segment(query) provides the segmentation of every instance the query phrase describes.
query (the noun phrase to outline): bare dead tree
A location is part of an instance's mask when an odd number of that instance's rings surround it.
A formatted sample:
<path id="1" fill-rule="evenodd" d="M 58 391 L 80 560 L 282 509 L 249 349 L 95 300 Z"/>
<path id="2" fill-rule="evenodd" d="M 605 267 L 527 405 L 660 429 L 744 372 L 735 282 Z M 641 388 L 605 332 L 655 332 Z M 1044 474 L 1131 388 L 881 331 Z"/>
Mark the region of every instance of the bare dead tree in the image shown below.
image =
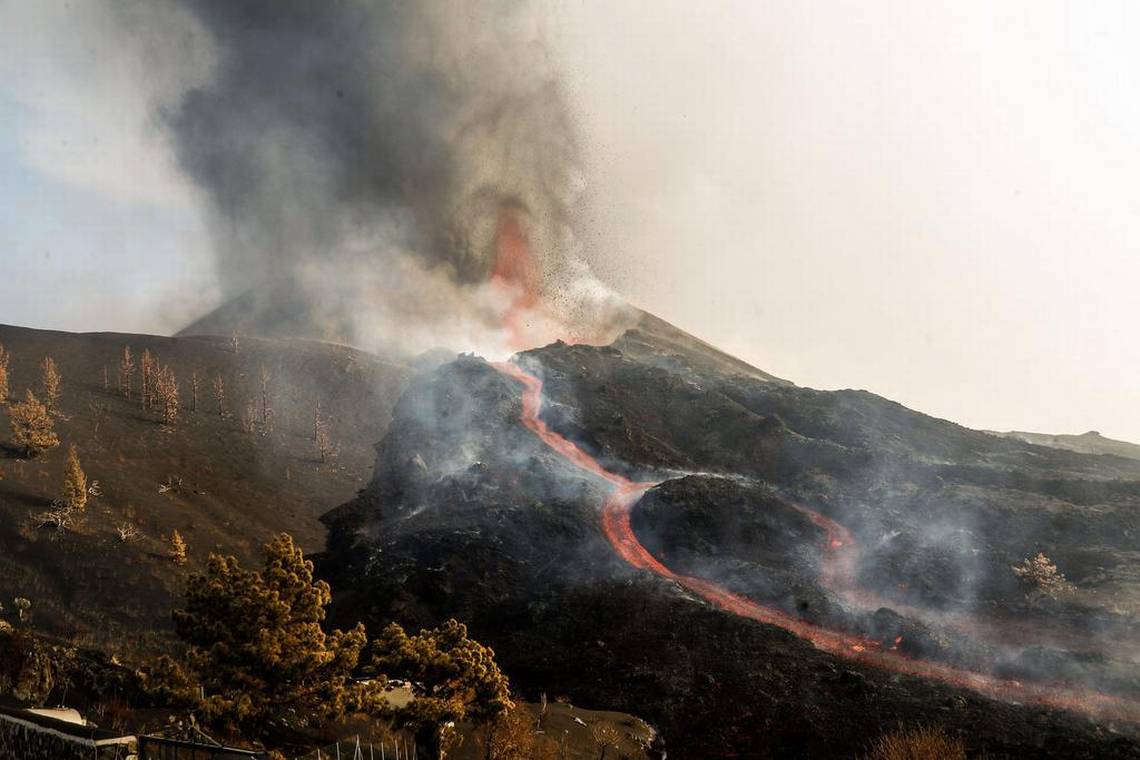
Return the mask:
<path id="1" fill-rule="evenodd" d="M 141 405 L 144 410 L 150 408 L 153 398 L 153 386 L 155 378 L 156 362 L 153 356 L 148 349 L 144 349 L 140 361 L 140 387 Z"/>
<path id="2" fill-rule="evenodd" d="M 31 517 L 36 528 L 50 528 L 60 533 L 68 531 L 74 527 L 78 518 L 77 511 L 67 505 L 60 502 L 53 502 L 51 508 L 36 514 Z"/>
<path id="3" fill-rule="evenodd" d="M 108 413 L 109 409 L 107 403 L 92 396 L 89 400 L 88 405 L 91 415 L 93 430 L 93 437 L 98 440 L 100 428 Z"/>
<path id="4" fill-rule="evenodd" d="M 260 401 L 260 419 L 263 435 L 267 435 L 272 432 L 274 412 L 270 403 L 272 375 L 271 371 L 264 365 L 261 365 L 259 369 Z"/>
<path id="5" fill-rule="evenodd" d="M 240 415 L 240 421 L 241 429 L 247 433 L 252 433 L 256 429 L 257 417 L 257 404 L 255 398 L 248 398 L 244 408 Z"/>
<path id="6" fill-rule="evenodd" d="M 135 364 L 129 346 L 124 346 L 119 368 L 119 390 L 128 400 L 131 396 Z"/>
<path id="7" fill-rule="evenodd" d="M 191 406 L 190 411 L 197 412 L 198 408 L 198 402 L 200 386 L 200 377 L 196 369 L 192 371 L 190 380 L 191 396 Z"/>
<path id="8" fill-rule="evenodd" d="M 314 417 L 314 438 L 320 462 L 325 463 L 335 458 L 338 452 L 335 444 L 332 439 L 328 420 L 322 415 L 319 402 Z"/>
<path id="9" fill-rule="evenodd" d="M 167 482 L 159 485 L 158 494 L 174 493 L 182 493 L 183 483 L 181 476 L 168 476 Z"/>
<path id="10" fill-rule="evenodd" d="M 608 750 L 612 749 L 617 750 L 621 745 L 622 735 L 619 729 L 613 723 L 598 721 L 591 728 L 591 732 L 592 736 L 600 750 L 598 758 L 602 760 L 606 757 Z"/>
<path id="11" fill-rule="evenodd" d="M 121 542 L 127 543 L 139 540 L 143 537 L 141 531 L 131 522 L 123 521 L 116 526 L 116 531 Z"/>
<path id="12" fill-rule="evenodd" d="M 214 396 L 217 403 L 217 410 L 218 416 L 224 418 L 226 415 L 225 392 L 225 383 L 221 374 L 217 373 L 214 378 L 212 384 Z"/>

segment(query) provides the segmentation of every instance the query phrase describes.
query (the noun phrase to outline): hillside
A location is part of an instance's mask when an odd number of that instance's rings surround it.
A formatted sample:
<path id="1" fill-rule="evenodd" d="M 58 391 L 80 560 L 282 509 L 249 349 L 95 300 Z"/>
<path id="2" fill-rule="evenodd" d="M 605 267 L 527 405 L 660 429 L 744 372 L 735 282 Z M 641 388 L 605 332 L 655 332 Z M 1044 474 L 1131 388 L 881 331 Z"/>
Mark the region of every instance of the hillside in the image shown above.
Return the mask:
<path id="1" fill-rule="evenodd" d="M 372 444 L 383 435 L 392 407 L 410 375 L 410 369 L 343 346 L 302 340 L 239 339 L 236 352 L 230 338 L 173 338 L 105 333 L 75 334 L 0 326 L 0 341 L 11 354 L 11 395 L 18 401 L 29 386 L 39 393 L 41 359 L 53 356 L 62 377 L 62 395 L 55 423 L 61 446 L 27 462 L 7 447 L 0 458 L 0 601 L 7 605 L 16 595 L 30 599 L 36 629 L 78 643 L 105 647 L 123 657 L 152 651 L 170 631 L 169 614 L 186 574 L 201 567 L 209 552 L 231 553 L 246 561 L 273 532 L 289 531 L 308 552 L 322 548 L 325 535 L 316 517 L 352 496 L 370 476 Z M 130 400 L 118 390 L 118 370 L 123 349 L 129 345 L 137 365 L 144 350 L 174 369 L 179 382 L 182 412 L 175 426 L 163 427 L 158 410 L 141 408 L 137 368 Z M 37 524 L 35 516 L 49 509 L 61 486 L 67 446 L 75 444 L 89 481 L 97 482 L 99 495 L 90 498 L 82 522 L 65 534 Z M 318 400 L 338 455 L 322 463 L 312 436 Z M 189 546 L 189 564 L 181 569 L 166 559 L 170 531 L 179 530 Z M 271 426 L 261 425 L 261 371 L 266 371 Z M 220 375 L 225 389 L 224 415 L 220 415 L 212 384 Z M 190 376 L 196 371 L 201 379 L 197 410 L 193 408 Z M 0 408 L 0 442 L 8 440 L 8 419 Z M 249 431 L 243 421 L 251 401 L 256 425 Z M 124 541 L 119 529 L 138 533 Z"/>
<path id="2" fill-rule="evenodd" d="M 987 431 L 994 435 L 1044 446 L 1095 455 L 1104 455 L 1135 459 L 1140 459 L 1140 445 L 1104 437 L 1099 432 L 1091 431 L 1078 435 L 1062 434 L 1057 435 L 1016 431 L 1002 432 Z"/>
<path id="3" fill-rule="evenodd" d="M 470 356 L 417 377 L 397 405 L 370 484 L 360 497 L 325 516 L 333 532 L 320 570 L 334 583 L 340 618 L 429 623 L 458 611 L 525 689 L 557 689 L 583 705 L 607 705 L 648 717 L 680 757 L 853 756 L 887 726 L 937 723 L 967 738 L 971 751 L 1014 757 L 1138 757 L 1134 725 L 1140 677 L 1136 656 L 1140 594 L 1134 539 L 1139 526 L 1140 461 L 1077 454 L 996 437 L 917 413 L 865 391 L 819 392 L 727 364 L 704 348 L 635 329 L 607 347 L 555 344 L 517 356 L 518 370 L 542 381 L 541 422 L 567 444 L 548 444 L 523 423 L 528 403 L 517 378 Z M 1048 553 L 1076 586 L 1065 598 L 1036 598 L 1021 585 L 1010 567 L 1036 552 Z M 613 488 L 625 478 L 646 484 L 645 496 L 627 501 L 630 534 L 612 533 Z"/>
<path id="4" fill-rule="evenodd" d="M 770 376 L 648 315 L 610 346 L 554 344 L 517 355 L 511 368 L 471 356 L 417 363 L 417 370 L 342 346 L 303 339 L 74 334 L 1 327 L 0 340 L 12 355 L 12 396 L 39 385 L 40 359 L 51 354 L 64 379 L 56 426 L 64 445 L 28 462 L 6 447 L 0 469 L 0 599 L 30 597 L 35 629 L 132 660 L 169 642 L 169 614 L 184 578 L 212 550 L 246 559 L 274 531 L 294 533 L 334 588 L 333 624 L 428 626 L 455 615 L 488 643 L 525 698 L 548 693 L 582 706 L 645 716 L 678 757 L 853 756 L 895 724 L 938 724 L 966 738 L 971 751 L 1011 757 L 1140 757 L 1140 584 L 1134 538 L 1140 527 L 1140 460 L 1067 451 L 986 434 L 917 413 L 865 391 L 816 392 Z M 156 409 L 143 409 L 135 387 L 129 400 L 118 389 L 117 365 L 127 345 L 175 369 L 184 403 L 178 422 L 164 427 Z M 81 522 L 65 534 L 35 523 L 58 493 L 66 448 L 73 443 L 97 489 Z M 1029 594 L 1010 568 L 1036 551 L 1049 554 L 1074 587 L 1057 599 Z M 322 463 L 313 435 L 317 398 L 339 453 Z M 225 415 L 206 382 L 192 410 L 189 376 L 194 371 L 226 386 Z M 180 568 L 167 559 L 167 536 L 177 528 L 190 546 L 190 563 Z M 614 502 L 614 483 L 638 483 L 634 497 Z M 266 377 L 271 425 L 261 423 L 261 377 Z M 564 727 L 581 733 L 565 709 Z"/>

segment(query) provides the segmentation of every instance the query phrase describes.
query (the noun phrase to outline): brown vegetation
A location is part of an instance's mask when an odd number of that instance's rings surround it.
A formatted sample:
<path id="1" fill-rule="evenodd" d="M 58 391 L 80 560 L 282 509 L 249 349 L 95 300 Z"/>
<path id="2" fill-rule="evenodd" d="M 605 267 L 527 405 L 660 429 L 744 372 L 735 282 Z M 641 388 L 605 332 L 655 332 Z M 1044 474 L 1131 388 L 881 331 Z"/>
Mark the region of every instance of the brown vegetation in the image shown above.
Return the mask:
<path id="1" fill-rule="evenodd" d="M 44 403 L 49 412 L 53 414 L 58 413 L 58 404 L 61 394 L 61 378 L 55 363 L 51 356 L 46 356 L 41 364 L 42 375 L 41 380 L 41 387 L 44 399 Z"/>
<path id="2" fill-rule="evenodd" d="M 12 432 L 12 443 L 23 450 L 26 457 L 33 457 L 60 444 L 54 429 L 54 424 L 46 406 L 39 401 L 30 388 L 26 392 L 24 401 L 9 405 L 8 414 Z"/>
<path id="3" fill-rule="evenodd" d="M 1021 564 L 1012 567 L 1013 573 L 1027 585 L 1031 596 L 1043 596 L 1055 598 L 1074 592 L 1075 588 L 1058 569 L 1051 559 L 1040 551 L 1035 557 L 1026 558 Z"/>
<path id="4" fill-rule="evenodd" d="M 177 379 L 173 370 L 168 365 L 154 369 L 153 395 L 161 413 L 163 424 L 169 427 L 174 425 L 178 420 L 180 408 L 180 400 Z"/>
<path id="5" fill-rule="evenodd" d="M 188 557 L 187 546 L 179 531 L 173 530 L 169 539 L 170 547 L 168 555 L 173 563 L 180 566 L 186 564 Z"/>
<path id="6" fill-rule="evenodd" d="M 349 631 L 325 632 L 321 626 L 332 594 L 326 582 L 313 580 L 313 567 L 288 534 L 281 534 L 265 546 L 262 572 L 244 570 L 236 558 L 210 555 L 205 573 L 192 575 L 188 583 L 186 608 L 173 613 L 178 634 L 189 646 L 183 663 L 164 657 L 140 674 L 150 690 L 190 704 L 212 722 L 259 731 L 271 716 L 290 709 L 321 723 L 353 711 L 378 712 L 382 704 L 382 681 L 355 683 L 351 678 L 367 641 L 362 624 Z"/>
<path id="7" fill-rule="evenodd" d="M 73 444 L 69 446 L 60 498 L 63 505 L 72 510 L 82 511 L 86 508 L 88 493 L 88 484 L 86 475 L 83 470 L 79 459 L 76 446 Z"/>
<path id="8" fill-rule="evenodd" d="M 9 395 L 9 355 L 4 346 L 0 343 L 0 404 L 6 403 Z"/>
<path id="9" fill-rule="evenodd" d="M 139 362 L 140 372 L 140 392 L 141 406 L 145 410 L 151 407 L 156 363 L 153 356 L 148 349 L 144 349 Z"/>
<path id="10" fill-rule="evenodd" d="M 171 531 L 178 530 L 190 549 L 190 564 L 197 570 L 197 546 L 204 564 L 207 549 L 236 556 L 248 566 L 258 555 L 259 538 L 286 530 L 307 550 L 319 548 L 325 533 L 318 516 L 352 497 L 372 467 L 372 444 L 379 439 L 404 375 L 402 369 L 366 356 L 362 377 L 346 377 L 338 370 L 345 347 L 247 339 L 237 357 L 226 350 L 225 340 L 158 338 L 109 334 L 78 335 L 0 326 L 0 341 L 11 356 L 12 402 L 23 400 L 26 386 L 40 399 L 40 358 L 51 354 L 66 384 L 60 403 L 62 415 L 49 419 L 62 447 L 29 461 L 0 458 L 0 598 L 31 591 L 40 605 L 36 623 L 44 633 L 103 647 L 133 660 L 166 650 L 174 635 L 168 609 L 186 576 L 167 556 Z M 273 368 L 271 404 L 276 412 L 274 436 L 252 440 L 238 433 L 235 422 L 215 416 L 209 382 L 219 374 L 227 386 L 258 374 L 260 364 Z M 187 418 L 189 387 L 179 387 L 182 403 L 175 427 L 160 426 L 160 402 L 147 414 L 139 414 L 137 361 L 144 349 L 172 368 L 198 369 L 202 415 Z M 329 410 L 347 420 L 337 431 L 346 447 L 335 469 L 317 467 L 311 439 L 311 400 L 319 387 L 330 395 Z M 75 444 L 88 479 L 88 504 L 85 514 L 50 508 L 64 481 L 68 444 Z M 101 385 L 104 364 L 118 372 L 121 354 L 129 344 L 135 370 L 131 398 L 125 400 L 114 377 L 108 394 Z M 9 436 L 7 411 L 0 408 L 0 440 L 12 458 L 24 456 Z M 93 514 L 93 476 L 108 495 Z M 175 487 L 160 496 L 158 485 L 170 477 Z M 35 357 L 25 366 L 18 361 L 23 356 Z M 75 521 L 88 513 L 81 531 Z"/>
<path id="11" fill-rule="evenodd" d="M 559 747 L 556 742 L 539 732 L 535 723 L 534 717 L 526 706 L 519 703 L 488 724 L 478 738 L 482 746 L 484 759 L 489 760 L 554 760 L 559 757 Z"/>
<path id="12" fill-rule="evenodd" d="M 876 740 L 865 760 L 966 760 L 966 749 L 962 739 L 951 736 L 940 727 L 917 727 L 889 732 Z"/>
<path id="13" fill-rule="evenodd" d="M 438 746 L 446 724 L 466 720 L 479 724 L 498 720 L 511 706 L 507 682 L 495 663 L 492 651 L 467 637 L 466 627 L 453 620 L 436 629 L 410 636 L 393 623 L 370 646 L 362 624 L 347 631 L 325 631 L 323 624 L 332 593 L 327 583 L 313 578 L 313 566 L 288 534 L 280 534 L 264 547 L 261 571 L 244 570 L 236 558 L 210 554 L 205 572 L 192 575 L 187 586 L 186 607 L 173 613 L 178 635 L 188 646 L 183 660 L 162 656 L 138 673 L 144 687 L 155 699 L 189 706 L 215 725 L 260 735 L 274 719 L 285 714 L 314 728 L 356 712 L 391 718 L 413 729 L 431 746 Z M 388 673 L 414 682 L 416 698 L 402 708 L 393 709 L 383 696 Z M 185 548 L 176 532 L 171 537 L 171 559 L 185 558 Z M 514 735 L 508 722 L 499 733 L 503 737 Z M 368 668 L 360 670 L 364 651 L 369 651 Z M 370 674 L 366 680 L 355 678 L 361 671 Z M 501 758 L 534 756 L 499 754 Z"/>
<path id="14" fill-rule="evenodd" d="M 398 722 L 415 730 L 418 736 L 430 746 L 438 746 L 442 738 L 441 729 L 445 724 L 466 721 L 479 725 L 496 720 L 514 706 L 510 699 L 508 682 L 495 662 L 493 650 L 468 637 L 466 626 L 451 618 L 439 627 L 410 636 L 396 623 L 389 624 L 373 643 L 369 671 L 401 678 L 413 684 L 415 699 L 396 713 Z"/>

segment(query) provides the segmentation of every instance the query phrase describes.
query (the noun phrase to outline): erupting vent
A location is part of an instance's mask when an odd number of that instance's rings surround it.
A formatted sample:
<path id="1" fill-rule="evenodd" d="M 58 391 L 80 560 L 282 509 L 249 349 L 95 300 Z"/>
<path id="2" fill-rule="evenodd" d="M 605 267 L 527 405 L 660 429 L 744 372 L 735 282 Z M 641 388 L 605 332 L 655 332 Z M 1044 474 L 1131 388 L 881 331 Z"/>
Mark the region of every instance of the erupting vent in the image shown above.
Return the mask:
<path id="1" fill-rule="evenodd" d="M 504 318 L 504 326 L 507 332 L 510 347 L 517 350 L 527 347 L 526 322 L 528 312 L 538 303 L 534 266 L 526 233 L 516 211 L 504 208 L 499 218 L 495 238 L 496 255 L 490 277 L 492 282 L 505 290 L 509 299 L 509 305 Z"/>

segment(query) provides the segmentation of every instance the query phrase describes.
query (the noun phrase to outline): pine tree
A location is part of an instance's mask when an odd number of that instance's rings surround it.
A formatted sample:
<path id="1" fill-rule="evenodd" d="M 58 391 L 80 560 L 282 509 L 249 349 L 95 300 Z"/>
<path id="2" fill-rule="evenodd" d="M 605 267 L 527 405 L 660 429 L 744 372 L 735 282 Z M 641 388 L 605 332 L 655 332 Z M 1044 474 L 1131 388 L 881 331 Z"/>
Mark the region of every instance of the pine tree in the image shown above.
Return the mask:
<path id="1" fill-rule="evenodd" d="M 183 538 L 177 530 L 173 530 L 170 537 L 170 549 L 168 555 L 173 563 L 180 566 L 185 565 L 187 561 L 187 546 Z"/>
<path id="2" fill-rule="evenodd" d="M 430 747 L 439 743 L 443 726 L 450 722 L 469 721 L 478 724 L 496 720 L 513 707 L 509 694 L 509 683 L 495 662 L 493 650 L 468 637 L 466 627 L 452 618 L 438 628 L 420 631 L 418 635 L 410 636 L 397 624 L 391 623 L 373 643 L 372 667 L 377 672 L 407 680 L 414 684 L 415 699 L 396 713 L 397 719 L 415 730 Z"/>
<path id="3" fill-rule="evenodd" d="M 66 507 L 75 510 L 84 510 L 86 506 L 88 493 L 87 477 L 82 469 L 76 447 L 73 443 L 68 450 L 68 455 L 65 467 L 63 487 L 61 493 L 61 500 Z"/>
<path id="4" fill-rule="evenodd" d="M 36 397 L 32 391 L 27 389 L 24 401 L 13 404 L 9 407 L 9 419 L 12 430 L 12 440 L 15 445 L 23 448 L 26 456 L 33 457 L 46 450 L 59 445 L 59 441 L 54 431 L 54 424 L 46 408 Z"/>
<path id="5" fill-rule="evenodd" d="M 61 394 L 60 387 L 61 378 L 55 363 L 51 356 L 46 356 L 41 363 L 42 374 L 41 387 L 44 398 L 44 403 L 50 413 L 58 413 L 58 403 Z"/>
<path id="6" fill-rule="evenodd" d="M 8 372 L 9 366 L 9 355 L 4 346 L 0 343 L 0 404 L 7 403 L 9 392 L 9 376 Z"/>
<path id="7" fill-rule="evenodd" d="M 164 425 L 172 426 L 177 422 L 180 409 L 180 402 L 178 385 L 175 373 L 169 366 L 152 369 L 153 377 L 153 395 L 162 415 Z"/>
<path id="8" fill-rule="evenodd" d="M 128 400 L 131 396 L 134 370 L 135 365 L 129 346 L 124 346 L 119 368 L 119 390 Z"/>
<path id="9" fill-rule="evenodd" d="M 337 718 L 350 711 L 378 712 L 383 706 L 383 678 L 364 685 L 351 680 L 366 642 L 362 624 L 349 631 L 325 632 L 322 625 L 332 595 L 326 582 L 313 580 L 313 566 L 287 534 L 280 534 L 264 547 L 264 564 L 262 572 L 244 570 L 235 558 L 210 555 L 205 573 L 192 575 L 188 582 L 186 608 L 173 613 L 177 635 L 189 645 L 184 668 L 175 669 L 165 660 L 154 669 L 168 674 L 153 685 L 160 688 L 164 680 L 176 682 L 170 691 L 184 691 L 185 681 L 177 678 L 179 672 L 189 675 L 203 690 L 206 698 L 197 705 L 207 718 L 255 730 L 264 726 L 267 718 L 289 709 L 321 721 Z"/>

